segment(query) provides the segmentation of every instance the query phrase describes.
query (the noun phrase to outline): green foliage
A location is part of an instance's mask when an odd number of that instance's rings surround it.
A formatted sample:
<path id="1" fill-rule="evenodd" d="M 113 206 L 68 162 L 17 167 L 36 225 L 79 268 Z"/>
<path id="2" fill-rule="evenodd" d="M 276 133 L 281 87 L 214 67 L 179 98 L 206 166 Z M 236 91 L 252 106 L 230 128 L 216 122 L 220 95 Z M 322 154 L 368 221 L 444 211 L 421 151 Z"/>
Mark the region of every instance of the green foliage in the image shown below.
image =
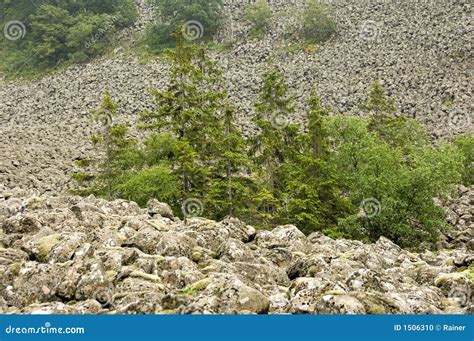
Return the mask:
<path id="1" fill-rule="evenodd" d="M 220 72 L 215 67 L 214 63 L 210 62 L 203 48 L 199 46 L 181 44 L 174 50 L 167 50 L 167 56 L 172 66 L 170 83 L 165 91 L 154 91 L 157 110 L 153 112 L 146 112 L 141 115 L 141 120 L 146 128 L 154 129 L 160 132 L 167 131 L 171 132 L 179 144 L 173 161 L 178 173 L 183 174 L 182 189 L 185 194 L 202 192 L 211 169 L 211 161 L 219 147 L 220 142 L 218 136 L 220 129 L 220 123 L 224 106 L 223 101 L 227 95 L 223 92 L 210 91 L 220 80 Z"/>
<path id="2" fill-rule="evenodd" d="M 256 169 L 256 175 L 258 179 L 259 187 L 254 199 L 258 205 L 258 215 L 264 224 L 272 224 L 277 213 L 282 207 L 282 187 L 281 166 L 285 161 L 287 153 L 288 140 L 292 139 L 298 128 L 288 123 L 294 111 L 293 98 L 288 94 L 288 87 L 281 72 L 272 66 L 265 72 L 259 98 L 260 102 L 256 104 L 256 115 L 252 120 L 259 131 L 250 141 L 250 150 Z"/>
<path id="3" fill-rule="evenodd" d="M 227 215 L 235 216 L 262 229 L 283 224 L 294 224 L 304 232 L 322 231 L 331 236 L 373 241 L 384 235 L 402 246 L 414 247 L 424 241 L 435 241 L 441 231 L 448 230 L 443 211 L 432 198 L 445 196 L 462 180 L 472 182 L 473 136 L 458 137 L 453 144 L 431 144 L 424 129 L 414 120 L 393 116 L 395 111 L 394 100 L 386 97 L 379 83 L 375 85 L 363 107 L 372 116 L 363 118 L 340 115 L 332 116 L 314 91 L 309 99 L 304 128 L 290 122 L 295 108 L 282 73 L 272 66 L 265 71 L 253 122 L 258 130 L 252 137 L 244 138 L 235 123 L 235 113 L 223 88 L 221 73 L 209 59 L 202 46 L 180 44 L 166 55 L 171 65 L 171 75 L 167 88 L 154 91 L 157 109 L 140 115 L 141 126 L 152 132 L 141 144 L 127 137 L 127 127 L 112 124 L 118 106 L 107 92 L 100 107 L 92 116 L 103 126 L 92 139 L 102 157 L 95 163 L 97 174 L 77 173 L 72 176 L 83 184 L 92 183 L 82 192 L 108 197 L 120 196 L 143 205 L 152 197 L 170 204 L 178 215 L 181 204 L 189 199 L 199 199 L 203 204 L 205 217 L 221 219 Z M 80 162 L 90 170 L 93 164 Z"/>
<path id="4" fill-rule="evenodd" d="M 179 181 L 168 165 L 159 165 L 148 168 L 144 168 L 135 174 L 129 176 L 121 183 L 117 185 L 116 190 L 120 193 L 120 197 L 128 200 L 132 200 L 136 202 L 141 206 L 145 206 L 147 202 L 150 198 L 159 198 L 161 201 L 173 204 L 177 202 L 178 195 Z"/>
<path id="5" fill-rule="evenodd" d="M 332 17 L 332 12 L 331 7 L 316 0 L 311 0 L 308 4 L 308 6 L 303 15 L 303 20 L 304 28 L 303 26 L 302 36 L 304 39 L 313 43 L 321 43 L 326 41 L 334 35 L 336 31 L 336 23 Z"/>
<path id="6" fill-rule="evenodd" d="M 374 119 L 379 119 L 384 116 L 392 114 L 396 112 L 395 100 L 391 98 L 387 98 L 385 95 L 385 92 L 381 85 L 380 81 L 376 81 L 372 87 L 368 97 L 367 101 L 359 106 L 363 110 L 368 111 L 373 113 Z"/>
<path id="7" fill-rule="evenodd" d="M 261 37 L 265 34 L 269 27 L 273 16 L 272 10 L 268 4 L 265 0 L 257 0 L 256 2 L 247 6 L 245 13 L 245 20 L 251 25 L 250 34 L 253 37 Z"/>
<path id="8" fill-rule="evenodd" d="M 207 190 L 206 205 L 213 213 L 213 218 L 220 219 L 227 215 L 241 216 L 250 214 L 251 210 L 249 199 L 252 195 L 252 180 L 245 175 L 244 171 L 252 166 L 247 154 L 247 147 L 246 142 L 241 134 L 240 130 L 235 126 L 234 108 L 227 104 L 220 122 L 216 137 L 219 141 L 214 152 L 214 161 L 211 170 L 211 175 Z"/>
<path id="9" fill-rule="evenodd" d="M 409 119 L 403 116 L 397 117 L 393 117 L 397 109 L 395 103 L 395 99 L 387 97 L 379 81 L 374 83 L 368 97 L 367 101 L 359 106 L 359 108 L 371 114 L 368 127 L 370 131 L 376 132 L 379 137 L 392 146 L 397 146 L 406 149 L 408 153 L 410 150 L 422 147 L 426 147 L 430 140 L 426 130 L 417 121 Z"/>
<path id="10" fill-rule="evenodd" d="M 328 162 L 330 154 L 329 143 L 329 133 L 323 125 L 329 114 L 329 109 L 322 106 L 322 105 L 314 90 L 308 102 L 309 110 L 307 116 L 307 131 L 299 134 L 289 155 L 290 156 L 284 165 L 285 183 L 284 193 L 288 193 L 288 199 L 286 207 L 286 222 L 295 224 L 306 233 L 323 230 L 326 226 L 334 226 L 337 222 L 337 218 L 343 215 L 348 209 L 348 205 L 342 197 L 338 196 L 333 165 Z"/>
<path id="11" fill-rule="evenodd" d="M 176 40 L 176 34 L 181 34 L 185 24 L 191 21 L 199 23 L 199 25 L 194 25 L 193 30 L 197 29 L 190 35 L 194 38 L 207 40 L 215 34 L 220 24 L 220 9 L 222 5 L 222 0 L 151 0 L 151 2 L 156 8 L 157 18 L 157 22 L 149 26 L 147 30 L 145 42 L 152 52 L 159 53 L 163 51 L 167 48 L 175 46 Z"/>
<path id="12" fill-rule="evenodd" d="M 136 17 L 137 13 L 133 0 L 84 1 L 68 0 L 46 0 L 42 1 L 1 1 L 0 6 L 0 23 L 2 27 L 11 20 L 20 20 L 24 25 L 25 29 L 23 38 L 11 41 L 7 39 L 0 40 L 0 56 L 3 60 L 0 64 L 0 71 L 28 75 L 38 73 L 67 63 L 82 62 L 104 52 L 108 42 L 116 31 L 133 23 Z"/>
<path id="13" fill-rule="evenodd" d="M 474 135 L 470 134 L 471 135 L 466 135 L 460 136 L 454 139 L 454 144 L 458 150 L 458 151 L 463 157 L 463 166 L 462 180 L 464 185 L 469 186 L 474 185 Z"/>
<path id="14" fill-rule="evenodd" d="M 341 236 L 372 241 L 384 235 L 402 246 L 414 246 L 425 240 L 434 241 L 439 232 L 447 228 L 442 210 L 434 204 L 433 198 L 448 191 L 451 185 L 459 181 L 461 165 L 459 156 L 452 147 L 441 145 L 434 149 L 428 145 L 424 147 L 407 150 L 399 146 L 393 146 L 382 140 L 377 135 L 369 130 L 369 122 L 358 119 L 339 116 L 328 120 L 326 128 L 330 131 L 333 142 L 331 158 L 338 183 L 343 185 L 341 190 L 353 204 L 352 214 L 340 220 L 337 226 L 333 230 Z M 367 209 L 374 212 L 374 216 L 369 216 L 359 208 L 364 199 L 376 199 L 376 203 Z"/>

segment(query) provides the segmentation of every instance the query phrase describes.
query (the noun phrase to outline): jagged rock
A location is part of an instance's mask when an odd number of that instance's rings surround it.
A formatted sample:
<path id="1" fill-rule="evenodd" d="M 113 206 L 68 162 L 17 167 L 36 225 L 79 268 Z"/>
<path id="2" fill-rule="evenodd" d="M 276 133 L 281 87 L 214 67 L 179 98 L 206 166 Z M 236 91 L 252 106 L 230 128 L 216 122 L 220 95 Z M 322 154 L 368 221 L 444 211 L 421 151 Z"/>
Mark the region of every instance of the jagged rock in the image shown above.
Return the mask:
<path id="1" fill-rule="evenodd" d="M 224 274 L 216 274 L 209 278 L 209 283 L 198 293 L 196 298 L 193 298 L 193 303 L 188 305 L 194 310 L 203 311 L 210 311 L 214 313 L 254 313 L 259 314 L 268 312 L 270 305 L 269 299 L 259 291 L 245 284 L 236 276 Z M 188 308 L 186 313 L 191 313 Z"/>
<path id="2" fill-rule="evenodd" d="M 165 256 L 173 256 L 177 257 L 184 256 L 191 258 L 192 250 L 197 245 L 196 241 L 188 236 L 182 233 L 168 232 L 164 232 L 161 236 L 156 246 L 156 253 Z"/>
<path id="3" fill-rule="evenodd" d="M 148 214 L 153 217 L 153 216 L 157 214 L 163 217 L 168 218 L 172 220 L 174 219 L 174 215 L 172 210 L 170 206 L 166 203 L 162 203 L 155 199 L 150 199 L 147 204 Z"/>
<path id="4" fill-rule="evenodd" d="M 29 233 L 38 231 L 41 227 L 41 222 L 35 217 L 31 214 L 19 214 L 9 218 L 3 221 L 2 228 L 5 234 L 21 233 Z"/>
<path id="5" fill-rule="evenodd" d="M 136 247 L 142 251 L 149 254 L 155 254 L 157 245 L 163 235 L 155 229 L 150 227 L 145 227 L 137 232 L 134 236 L 127 241 L 124 245 Z"/>
<path id="6" fill-rule="evenodd" d="M 244 261 L 249 261 L 254 257 L 251 249 L 242 242 L 235 239 L 231 239 L 221 244 L 217 253 L 218 258 L 222 260 L 227 262 Z"/>
<path id="7" fill-rule="evenodd" d="M 304 252 L 308 251 L 309 247 L 309 243 L 308 243 L 305 235 L 293 225 L 288 225 L 282 226 L 276 228 L 271 231 L 263 231 L 257 235 L 255 240 L 256 244 L 260 247 L 269 249 L 281 247 L 284 247 L 293 252 Z"/>
<path id="8" fill-rule="evenodd" d="M 362 303 L 356 298 L 352 296 L 348 295 L 323 295 L 316 305 L 316 309 L 317 313 L 322 314 L 362 314 L 366 313 L 365 309 Z"/>

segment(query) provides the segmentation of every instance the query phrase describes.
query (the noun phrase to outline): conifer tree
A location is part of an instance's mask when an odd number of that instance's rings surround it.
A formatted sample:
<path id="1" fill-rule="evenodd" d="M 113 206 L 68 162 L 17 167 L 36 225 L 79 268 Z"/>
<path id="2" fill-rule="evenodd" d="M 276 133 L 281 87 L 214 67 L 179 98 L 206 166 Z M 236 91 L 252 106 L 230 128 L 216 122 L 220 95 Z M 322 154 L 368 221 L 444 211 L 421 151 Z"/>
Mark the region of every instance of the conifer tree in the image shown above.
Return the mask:
<path id="1" fill-rule="evenodd" d="M 400 147 L 404 149 L 404 154 L 408 154 L 413 148 L 418 148 L 426 146 L 429 142 L 429 138 L 424 129 L 417 121 L 404 117 L 406 116 L 395 117 L 395 113 L 397 109 L 395 105 L 395 99 L 387 97 L 378 80 L 373 86 L 368 96 L 368 100 L 359 107 L 363 110 L 371 114 L 370 121 L 368 126 L 369 130 L 377 133 L 380 138 L 394 147 Z"/>
<path id="2" fill-rule="evenodd" d="M 260 207 L 259 211 L 259 216 L 265 221 L 271 221 L 274 217 L 275 212 L 280 209 L 282 196 L 281 193 L 282 186 L 280 173 L 281 171 L 281 166 L 284 162 L 287 155 L 288 141 L 297 129 L 292 124 L 288 124 L 294 111 L 293 101 L 288 92 L 288 88 L 281 72 L 270 66 L 264 75 L 262 87 L 260 91 L 260 100 L 256 107 L 256 115 L 253 119 L 258 131 L 255 137 L 251 139 L 251 152 L 257 171 L 257 175 L 260 180 L 260 185 L 259 192 L 255 198 L 256 205 Z"/>
<path id="3" fill-rule="evenodd" d="M 309 110 L 307 116 L 307 131 L 299 134 L 295 142 L 293 152 L 283 167 L 285 178 L 285 192 L 289 196 L 286 209 L 287 220 L 282 216 L 283 222 L 296 224 L 302 230 L 307 233 L 322 229 L 329 226 L 334 226 L 337 222 L 337 217 L 343 214 L 345 210 L 345 204 L 337 192 L 337 188 L 329 162 L 330 151 L 329 146 L 329 135 L 324 126 L 324 120 L 329 114 L 329 109 L 323 106 L 314 89 L 308 101 Z"/>
<path id="4" fill-rule="evenodd" d="M 77 172 L 73 176 L 77 181 L 85 185 L 85 182 L 89 182 L 92 186 L 85 190 L 83 194 L 92 193 L 111 199 L 118 195 L 116 188 L 121 182 L 128 169 L 132 167 L 136 164 L 139 157 L 135 140 L 127 137 L 128 133 L 128 127 L 123 124 L 113 124 L 113 121 L 117 114 L 118 105 L 113 99 L 108 91 L 106 90 L 99 108 L 91 113 L 91 118 L 100 125 L 99 131 L 95 134 L 91 135 L 91 141 L 100 156 L 95 160 L 82 160 L 82 162 L 78 162 L 80 166 L 87 167 L 96 166 L 94 173 Z"/>
<path id="5" fill-rule="evenodd" d="M 241 217 L 248 211 L 248 200 L 251 196 L 251 186 L 252 180 L 248 176 L 247 171 L 250 167 L 250 161 L 247 154 L 247 144 L 239 129 L 235 124 L 234 109 L 231 105 L 227 104 L 224 113 L 219 141 L 218 147 L 212 173 L 212 179 L 209 185 L 209 191 L 207 200 L 214 213 L 215 219 L 220 219 L 226 215 L 230 215 Z"/>
<path id="6" fill-rule="evenodd" d="M 368 100 L 364 104 L 360 105 L 360 109 L 373 113 L 374 118 L 381 119 L 385 116 L 394 114 L 396 110 L 395 101 L 394 99 L 386 97 L 385 92 L 381 85 L 380 81 L 376 81 L 373 86 L 368 96 Z"/>
<path id="7" fill-rule="evenodd" d="M 218 89 L 221 77 L 221 73 L 207 56 L 203 46 L 184 44 L 181 34 L 175 34 L 178 41 L 176 49 L 167 51 L 167 56 L 171 64 L 171 72 L 170 83 L 165 91 L 154 90 L 157 110 L 153 112 L 146 112 L 140 117 L 145 127 L 154 129 L 160 132 L 169 130 L 177 139 L 177 154 L 174 161 L 182 180 L 182 190 L 185 196 L 191 192 L 203 195 L 210 172 L 210 164 L 219 142 L 216 136 L 219 132 L 223 105 L 222 101 L 226 95 Z"/>

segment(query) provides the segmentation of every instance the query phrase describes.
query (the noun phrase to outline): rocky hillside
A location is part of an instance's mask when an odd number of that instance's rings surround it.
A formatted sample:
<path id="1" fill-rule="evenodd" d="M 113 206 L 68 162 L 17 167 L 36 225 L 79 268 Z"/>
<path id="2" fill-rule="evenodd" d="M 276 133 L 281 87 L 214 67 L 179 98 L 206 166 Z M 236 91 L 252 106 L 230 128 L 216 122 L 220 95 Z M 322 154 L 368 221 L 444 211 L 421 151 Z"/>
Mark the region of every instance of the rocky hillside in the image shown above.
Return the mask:
<path id="1" fill-rule="evenodd" d="M 270 32 L 263 40 L 250 40 L 246 34 L 248 28 L 242 19 L 244 2 L 229 1 L 223 10 L 225 19 L 224 27 L 216 42 L 226 47 L 212 53 L 225 72 L 229 91 L 241 120 L 242 127 L 249 133 L 252 129 L 249 123 L 260 82 L 260 75 L 270 58 L 284 71 L 298 105 L 294 120 L 301 118 L 305 100 L 312 86 L 316 86 L 324 102 L 336 112 L 359 115 L 358 105 L 366 96 L 373 81 L 380 79 L 389 94 L 398 98 L 399 113 L 418 119 L 427 126 L 434 138 L 473 131 L 472 106 L 472 4 L 467 0 L 421 1 L 375 1 L 338 0 L 332 2 L 338 27 L 337 35 L 330 41 L 321 46 L 306 50 L 297 44 L 290 45 L 283 37 L 295 30 L 300 23 L 296 15 L 304 5 L 298 1 L 278 2 L 272 5 L 276 13 Z M 88 118 L 89 112 L 97 107 L 104 89 L 108 88 L 116 99 L 120 101 L 121 120 L 133 122 L 140 111 L 153 107 L 149 89 L 164 87 L 167 77 L 167 66 L 159 60 L 143 64 L 125 47 L 118 48 L 111 54 L 88 64 L 72 67 L 39 80 L 24 82 L 0 82 L 0 133 L 3 138 L 0 147 L 0 182 L 10 187 L 36 188 L 41 191 L 63 191 L 71 186 L 69 174 L 73 168 L 72 161 L 90 154 L 92 150 L 86 138 L 93 128 Z M 129 46 L 131 40 L 154 15 L 144 0 L 136 0 L 142 14 L 134 28 L 123 32 L 124 46 Z"/>
<path id="2" fill-rule="evenodd" d="M 459 242 L 456 249 L 437 252 L 414 253 L 406 251 L 384 238 L 370 245 L 355 241 L 330 239 L 318 232 L 305 237 L 294 225 L 281 226 L 271 231 L 259 231 L 233 218 L 218 222 L 197 218 L 184 222 L 175 217 L 167 205 L 154 201 L 149 202 L 148 209 L 140 209 L 135 203 L 119 200 L 112 202 L 94 198 L 40 195 L 29 191 L 0 189 L 0 313 L 131 313 L 255 313 L 259 314 L 314 313 L 370 314 L 397 313 L 435 314 L 442 313 L 473 313 L 474 257 L 466 244 Z M 470 188 L 460 200 L 452 203 L 452 209 L 473 232 L 473 216 L 462 212 L 466 199 L 471 208 L 474 203 L 474 188 Z"/>
<path id="3" fill-rule="evenodd" d="M 169 69 L 160 58 L 143 64 L 132 51 L 135 39 L 154 15 L 146 0 L 136 0 L 141 14 L 135 26 L 120 33 L 122 45 L 106 56 L 87 64 L 72 67 L 37 80 L 16 82 L 0 80 L 0 306 L 0 313 L 120 313 L 239 313 L 274 314 L 303 313 L 382 314 L 386 313 L 419 314 L 474 314 L 474 188 L 459 187 L 459 195 L 439 204 L 446 208 L 447 219 L 454 228 L 440 239 L 436 251 L 410 252 L 383 238 L 372 244 L 340 239 L 334 240 L 319 233 L 306 236 L 293 225 L 281 226 L 271 231 L 258 231 L 233 217 L 217 222 L 197 217 L 183 221 L 174 215 L 168 205 L 152 200 L 145 210 L 133 202 L 69 196 L 63 192 L 73 186 L 70 176 L 74 160 L 85 158 L 93 153 L 88 137 L 96 128 L 89 118 L 89 113 L 98 106 L 104 90 L 108 89 L 121 106 L 118 121 L 134 123 L 139 112 L 153 107 L 149 89 L 165 87 Z M 224 70 L 228 89 L 245 133 L 252 134 L 250 122 L 261 81 L 260 75 L 270 59 L 284 72 L 298 106 L 293 121 L 300 121 L 311 87 L 316 86 L 323 100 L 333 111 L 353 115 L 362 115 L 357 106 L 366 96 L 373 82 L 380 79 L 388 94 L 398 99 L 398 113 L 419 119 L 436 139 L 474 131 L 472 112 L 472 3 L 468 0 L 422 1 L 353 0 L 332 0 L 338 33 L 324 45 L 305 48 L 285 38 L 301 25 L 296 13 L 304 7 L 304 1 L 271 1 L 275 14 L 270 32 L 262 40 L 249 40 L 248 27 L 242 19 L 245 2 L 228 1 L 223 10 L 225 22 L 211 54 Z"/>

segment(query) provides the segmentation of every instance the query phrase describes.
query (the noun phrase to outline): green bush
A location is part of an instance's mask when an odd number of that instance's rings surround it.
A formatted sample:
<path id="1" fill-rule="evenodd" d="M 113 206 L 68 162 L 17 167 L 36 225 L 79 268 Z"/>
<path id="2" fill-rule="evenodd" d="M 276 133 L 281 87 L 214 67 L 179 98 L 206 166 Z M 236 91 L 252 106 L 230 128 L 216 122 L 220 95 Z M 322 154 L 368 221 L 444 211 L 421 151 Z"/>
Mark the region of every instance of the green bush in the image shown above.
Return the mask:
<path id="1" fill-rule="evenodd" d="M 414 246 L 425 240 L 435 241 L 439 233 L 447 228 L 442 209 L 435 205 L 433 198 L 448 192 L 454 184 L 459 183 L 462 169 L 461 156 L 452 146 L 440 145 L 435 148 L 428 144 L 423 147 L 406 149 L 405 143 L 401 146 L 390 144 L 384 141 L 375 133 L 369 130 L 369 121 L 356 118 L 337 116 L 326 121 L 332 143 L 332 151 L 330 161 L 337 176 L 337 181 L 340 185 L 340 191 L 345 194 L 353 204 L 352 214 L 340 219 L 338 225 L 331 230 L 341 236 L 369 241 L 374 241 L 381 236 L 385 236 L 402 246 Z M 410 119 L 404 125 L 411 125 Z"/>
<path id="2" fill-rule="evenodd" d="M 178 196 L 179 180 L 173 173 L 169 166 L 165 165 L 158 165 L 150 168 L 146 168 L 134 174 L 129 176 L 120 184 L 114 189 L 119 193 L 121 198 L 137 202 L 142 207 L 146 205 L 147 201 L 151 198 L 156 198 L 163 202 L 166 202 L 171 204 L 176 203 L 177 197 Z"/>
<path id="3" fill-rule="evenodd" d="M 331 7 L 329 5 L 323 4 L 315 0 L 313 0 L 308 3 L 308 7 L 303 14 L 303 23 L 304 25 L 302 33 L 304 39 L 313 43 L 321 43 L 326 41 L 334 35 L 336 31 L 336 23 L 332 17 Z"/>
<path id="4" fill-rule="evenodd" d="M 182 34 L 191 41 L 206 40 L 212 37 L 216 32 L 220 23 L 220 9 L 222 5 L 222 0 L 151 0 L 157 11 L 157 23 L 151 25 L 147 28 L 145 42 L 151 52 L 160 53 L 166 48 L 175 46 L 176 42 L 175 34 Z"/>
<path id="5" fill-rule="evenodd" d="M 66 63 L 83 62 L 104 52 L 113 36 L 118 29 L 131 25 L 137 16 L 137 12 L 133 0 L 85 1 L 66 0 L 58 1 L 48 0 L 37 4 L 33 1 L 3 2 L 0 6 L 3 11 L 0 15 L 0 21 L 2 27 L 12 20 L 18 20 L 24 25 L 23 38 L 10 40 L 4 38 L 0 43 L 2 61 L 0 65 L 0 70 L 25 75 L 33 74 L 59 66 Z"/>
<path id="6" fill-rule="evenodd" d="M 270 25 L 273 14 L 272 10 L 268 4 L 265 0 L 258 0 L 254 4 L 250 4 L 246 9 L 245 16 L 245 20 L 250 23 L 251 26 L 250 35 L 254 37 L 260 37 L 264 35 L 268 29 Z"/>

